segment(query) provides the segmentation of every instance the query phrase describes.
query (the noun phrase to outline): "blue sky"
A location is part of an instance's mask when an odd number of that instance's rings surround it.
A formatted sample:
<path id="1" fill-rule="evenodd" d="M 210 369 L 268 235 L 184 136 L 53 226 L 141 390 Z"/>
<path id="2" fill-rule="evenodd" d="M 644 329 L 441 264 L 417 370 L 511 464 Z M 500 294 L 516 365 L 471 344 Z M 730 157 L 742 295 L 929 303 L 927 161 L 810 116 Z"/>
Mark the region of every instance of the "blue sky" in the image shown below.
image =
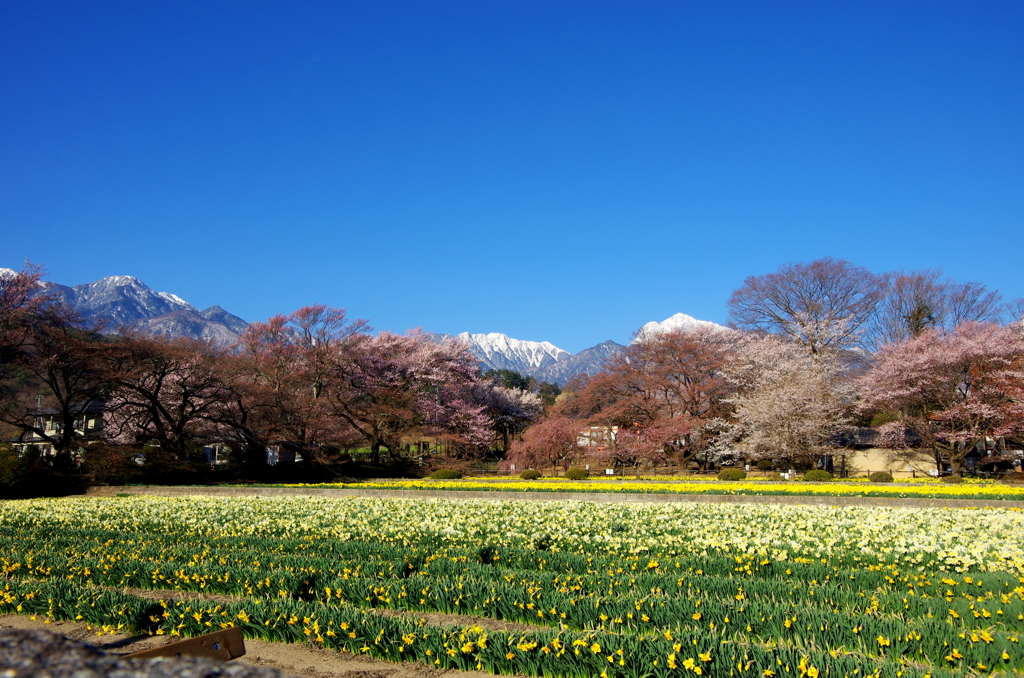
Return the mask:
<path id="1" fill-rule="evenodd" d="M 317 302 L 343 307 L 380 329 L 499 332 L 576 351 L 610 338 L 624 343 L 639 325 L 681 312 L 722 323 L 728 296 L 747 276 L 770 272 L 784 263 L 834 255 L 878 271 L 940 267 L 960 281 L 978 280 L 1012 298 L 1024 296 L 1024 3 L 876 2 L 592 2 L 61 3 L 5 1 L 0 7 L 0 264 L 17 269 L 26 258 L 45 264 L 51 280 L 73 285 L 116 274 L 134 275 L 155 289 L 176 293 L 201 308 L 218 304 L 250 321 Z"/>

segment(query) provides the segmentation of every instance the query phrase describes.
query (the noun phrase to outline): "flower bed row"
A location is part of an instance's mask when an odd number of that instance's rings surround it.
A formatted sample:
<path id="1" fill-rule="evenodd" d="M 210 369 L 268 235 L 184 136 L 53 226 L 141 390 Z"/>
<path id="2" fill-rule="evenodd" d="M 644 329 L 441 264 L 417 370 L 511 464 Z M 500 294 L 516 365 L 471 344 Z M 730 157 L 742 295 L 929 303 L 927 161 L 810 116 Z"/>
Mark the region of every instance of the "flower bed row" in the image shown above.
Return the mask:
<path id="1" fill-rule="evenodd" d="M 603 480 L 569 481 L 558 479 L 548 479 L 531 481 L 514 479 L 502 480 L 469 479 L 465 480 L 386 480 L 351 483 L 297 484 L 281 484 L 276 487 L 399 490 L 590 493 L 800 496 L 935 498 L 1024 501 L 1024 486 L 988 483 L 941 484 L 937 483 L 903 484 L 825 482 L 820 483 L 761 480 L 730 481 L 708 480 L 685 480 L 675 481 L 653 480 Z"/>

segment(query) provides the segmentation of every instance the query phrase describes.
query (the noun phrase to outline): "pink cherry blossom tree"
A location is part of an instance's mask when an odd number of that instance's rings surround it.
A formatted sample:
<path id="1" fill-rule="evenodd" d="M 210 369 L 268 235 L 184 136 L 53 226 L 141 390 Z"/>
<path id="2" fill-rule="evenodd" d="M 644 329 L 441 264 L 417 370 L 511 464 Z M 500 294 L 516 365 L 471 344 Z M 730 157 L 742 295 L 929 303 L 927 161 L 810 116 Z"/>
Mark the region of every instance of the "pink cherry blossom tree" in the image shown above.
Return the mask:
<path id="1" fill-rule="evenodd" d="M 72 455 L 83 443 L 79 423 L 94 404 L 103 397 L 109 385 L 103 358 L 107 351 L 107 345 L 68 305 L 45 293 L 41 280 L 42 270 L 37 266 L 28 263 L 20 273 L 0 275 L 0 421 L 38 440 L 49 444 L 53 453 L 52 462 L 56 469 L 72 469 L 74 465 Z"/>
<path id="2" fill-rule="evenodd" d="M 402 447 L 403 439 L 413 436 L 441 438 L 445 441 L 450 452 L 466 459 L 488 448 L 492 423 L 484 405 L 474 402 L 473 391 L 479 384 L 479 369 L 476 360 L 463 342 L 438 343 L 425 333 L 416 330 L 403 335 L 386 332 L 351 345 L 331 368 L 328 398 L 330 414 L 347 423 L 370 448 L 376 462 L 383 447 L 394 453 Z"/>
<path id="3" fill-rule="evenodd" d="M 637 471 L 644 465 L 660 465 L 672 460 L 681 467 L 703 455 L 705 459 L 720 431 L 710 423 L 728 415 L 731 409 L 725 397 L 735 389 L 725 376 L 725 365 L 739 338 L 739 333 L 722 329 L 697 329 L 658 334 L 635 342 L 609 361 L 604 372 L 587 381 L 565 404 L 564 411 L 585 421 L 588 426 L 610 428 L 617 427 L 619 434 L 598 448 L 601 455 L 619 466 L 630 467 Z"/>
<path id="4" fill-rule="evenodd" d="M 931 450 L 939 467 L 948 462 L 956 476 L 962 472 L 964 458 L 979 444 L 989 439 L 1016 435 L 1024 429 L 1024 341 L 1019 330 L 988 323 L 963 323 L 953 331 L 929 330 L 904 341 L 887 345 L 878 352 L 874 366 L 859 380 L 863 399 L 860 407 L 867 412 L 887 412 L 896 418 L 882 431 L 890 445 L 906 445 L 903 431 L 911 431 L 920 438 L 922 446 Z"/>
<path id="5" fill-rule="evenodd" d="M 517 470 L 555 468 L 581 458 L 583 450 L 580 444 L 581 434 L 586 427 L 585 423 L 562 414 L 556 411 L 528 428 L 523 434 L 521 439 L 513 442 L 505 464 L 508 468 L 514 465 Z"/>
<path id="6" fill-rule="evenodd" d="M 543 401 L 539 395 L 522 388 L 510 388 L 496 381 L 482 380 L 475 392 L 475 402 L 484 406 L 486 414 L 492 419 L 496 446 L 504 454 L 508 453 L 511 441 L 531 424 L 538 419 L 543 409 Z"/>

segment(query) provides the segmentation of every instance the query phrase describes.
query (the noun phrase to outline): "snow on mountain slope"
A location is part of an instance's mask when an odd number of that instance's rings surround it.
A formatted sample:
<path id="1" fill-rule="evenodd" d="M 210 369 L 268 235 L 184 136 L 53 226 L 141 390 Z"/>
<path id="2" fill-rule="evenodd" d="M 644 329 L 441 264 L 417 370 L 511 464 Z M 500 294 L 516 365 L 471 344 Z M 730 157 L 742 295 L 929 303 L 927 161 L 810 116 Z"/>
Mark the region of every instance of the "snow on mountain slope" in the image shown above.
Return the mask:
<path id="1" fill-rule="evenodd" d="M 199 315 L 204 319 L 213 323 L 218 323 L 225 326 L 237 335 L 240 335 L 248 327 L 248 323 L 241 318 L 226 311 L 218 305 L 215 305 L 200 312 Z"/>
<path id="2" fill-rule="evenodd" d="M 480 361 L 482 370 L 497 369 L 509 369 L 551 383 L 564 384 L 574 376 L 581 374 L 597 374 L 608 360 L 624 347 L 612 341 L 607 341 L 574 354 L 559 348 L 548 342 L 541 342 L 518 340 L 499 333 L 475 334 L 464 332 L 455 336 L 468 344 L 472 353 Z M 713 322 L 700 320 L 680 312 L 662 322 L 649 322 L 640 329 L 634 342 L 662 332 L 700 328 L 727 329 Z M 452 335 L 433 335 L 437 341 L 446 341 Z"/>
<path id="3" fill-rule="evenodd" d="M 556 362 L 572 355 L 548 342 L 538 342 L 515 339 L 501 333 L 475 334 L 464 332 L 457 335 L 457 338 L 468 343 L 471 351 L 481 362 L 486 369 L 510 369 L 521 372 L 531 368 L 537 368 Z"/>
<path id="4" fill-rule="evenodd" d="M 116 333 L 121 327 L 132 327 L 141 333 L 173 338 L 186 337 L 209 341 L 222 345 L 229 345 L 235 341 L 248 324 L 216 305 L 201 311 L 177 295 L 166 292 L 156 292 L 133 276 L 109 276 L 94 282 L 70 287 L 50 282 L 42 282 L 41 287 L 49 294 L 73 307 L 84 319 L 101 323 L 103 333 Z M 0 269 L 0 277 L 16 273 L 8 269 Z"/>
<path id="5" fill-rule="evenodd" d="M 240 333 L 224 323 L 211 320 L 194 311 L 186 310 L 179 310 L 157 316 L 141 319 L 132 324 L 133 329 L 147 335 L 174 338 L 187 337 L 204 341 L 208 341 L 221 346 L 229 346 L 237 340 Z"/>
<path id="6" fill-rule="evenodd" d="M 642 326 L 638 331 L 636 337 L 631 343 L 635 343 L 649 337 L 662 333 L 673 331 L 687 331 L 699 328 L 716 329 L 728 329 L 723 326 L 709 321 L 700 320 L 683 313 L 678 313 L 661 322 L 651 321 Z"/>
<path id="7" fill-rule="evenodd" d="M 48 290 L 60 296 L 86 318 L 107 321 L 115 326 L 128 325 L 138 320 L 183 310 L 198 312 L 197 308 L 173 294 L 156 292 L 133 276 L 109 276 L 96 281 L 68 288 L 61 285 L 47 285 Z"/>
<path id="8" fill-rule="evenodd" d="M 534 368 L 526 373 L 538 380 L 563 385 L 573 377 L 581 374 L 594 375 L 602 371 L 606 362 L 612 358 L 624 347 L 613 341 L 609 340 L 557 361 L 538 368 Z"/>

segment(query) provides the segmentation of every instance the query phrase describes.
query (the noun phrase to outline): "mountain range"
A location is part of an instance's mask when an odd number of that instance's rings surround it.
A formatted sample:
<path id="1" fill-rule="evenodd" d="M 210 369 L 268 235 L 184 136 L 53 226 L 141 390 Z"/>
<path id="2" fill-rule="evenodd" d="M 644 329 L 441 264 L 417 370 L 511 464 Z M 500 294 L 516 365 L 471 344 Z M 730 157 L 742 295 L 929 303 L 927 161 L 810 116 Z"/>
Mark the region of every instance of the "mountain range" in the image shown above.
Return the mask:
<path id="1" fill-rule="evenodd" d="M 186 337 L 208 341 L 224 346 L 234 343 L 247 326 L 247 322 L 216 305 L 201 311 L 175 294 L 154 291 L 137 278 L 130 276 L 109 276 L 94 282 L 71 287 L 46 281 L 41 284 L 46 292 L 69 305 L 85 320 L 98 324 L 103 333 L 116 333 L 127 327 L 146 334 L 171 338 Z M 16 274 L 12 269 L 0 268 L 0 277 Z"/>
<path id="2" fill-rule="evenodd" d="M 468 342 L 471 351 L 481 364 L 482 369 L 510 369 L 542 381 L 563 385 L 574 376 L 583 374 L 594 375 L 601 371 L 606 362 L 625 346 L 609 340 L 573 354 L 549 343 L 515 339 L 499 333 L 475 334 L 464 332 L 453 337 Z M 721 328 L 722 326 L 681 313 L 660 322 L 654 321 L 647 323 L 637 331 L 633 343 L 643 340 L 664 332 L 681 330 L 685 331 L 700 328 Z M 453 335 L 432 335 L 439 341 L 451 340 Z"/>
<path id="3" fill-rule="evenodd" d="M 45 290 L 68 304 L 84 318 L 100 324 L 102 332 L 116 333 L 127 327 L 150 335 L 172 338 L 186 337 L 208 341 L 226 347 L 235 342 L 248 325 L 246 321 L 215 305 L 201 311 L 175 294 L 154 291 L 133 276 L 110 276 L 94 282 L 71 287 L 49 282 L 42 283 Z M 551 383 L 564 384 L 575 375 L 598 373 L 608 359 L 624 348 L 621 344 L 608 340 L 574 354 L 546 342 L 519 340 L 500 333 L 474 334 L 464 332 L 457 335 L 436 334 L 432 337 L 438 341 L 458 339 L 466 342 L 483 369 L 509 369 Z M 636 332 L 634 342 L 668 331 L 721 326 L 680 313 L 660 322 L 648 322 Z M 12 269 L 0 268 L 0 277 L 16 274 Z"/>

